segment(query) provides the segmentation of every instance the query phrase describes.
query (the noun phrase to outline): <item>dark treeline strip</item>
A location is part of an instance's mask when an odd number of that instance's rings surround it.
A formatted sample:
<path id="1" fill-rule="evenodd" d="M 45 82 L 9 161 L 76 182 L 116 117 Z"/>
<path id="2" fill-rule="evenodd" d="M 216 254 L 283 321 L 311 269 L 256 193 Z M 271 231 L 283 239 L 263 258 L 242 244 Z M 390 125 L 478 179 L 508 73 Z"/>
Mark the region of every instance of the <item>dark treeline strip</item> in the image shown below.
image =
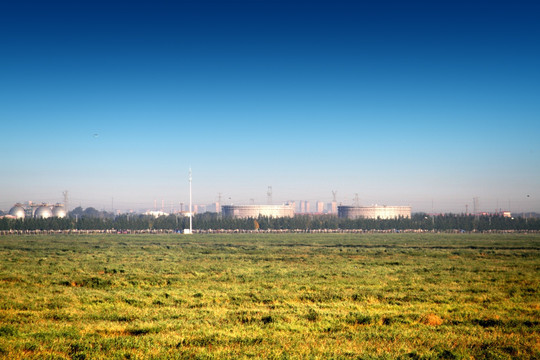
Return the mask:
<path id="1" fill-rule="evenodd" d="M 459 214 L 449 214 L 434 216 L 418 213 L 409 218 L 385 219 L 344 219 L 328 215 L 300 215 L 290 218 L 276 218 L 260 217 L 256 219 L 236 219 L 224 217 L 214 213 L 196 214 L 193 221 L 194 228 L 201 230 L 221 229 L 228 230 L 255 230 L 258 224 L 259 230 L 339 230 L 363 229 L 370 230 L 406 230 L 415 229 L 429 231 L 433 230 L 438 231 L 459 230 L 470 231 L 508 230 L 525 231 L 540 230 L 540 218 L 528 218 L 522 217 L 510 218 L 499 216 L 475 216 Z M 20 220 L 5 218 L 0 219 L 0 230 L 119 230 L 177 230 L 189 228 L 189 218 L 181 216 L 172 215 L 155 218 L 151 216 L 125 214 L 112 217 L 79 216 L 67 218 L 29 219 Z"/>

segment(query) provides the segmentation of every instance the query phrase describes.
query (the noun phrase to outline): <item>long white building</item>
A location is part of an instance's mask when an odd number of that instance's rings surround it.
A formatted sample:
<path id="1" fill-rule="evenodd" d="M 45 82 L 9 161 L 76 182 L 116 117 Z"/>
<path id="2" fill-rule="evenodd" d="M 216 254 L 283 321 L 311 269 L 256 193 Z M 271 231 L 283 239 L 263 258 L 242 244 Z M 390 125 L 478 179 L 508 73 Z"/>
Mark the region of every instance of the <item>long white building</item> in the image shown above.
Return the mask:
<path id="1" fill-rule="evenodd" d="M 294 205 L 223 205 L 222 208 L 222 216 L 228 217 L 239 218 L 257 218 L 260 216 L 272 217 L 276 218 L 283 217 L 294 217 Z"/>
<path id="2" fill-rule="evenodd" d="M 355 219 L 359 218 L 376 219 L 391 219 L 400 217 L 409 218 L 411 217 L 411 206 L 369 206 L 365 207 L 355 206 L 338 206 L 338 217 L 342 218 Z"/>

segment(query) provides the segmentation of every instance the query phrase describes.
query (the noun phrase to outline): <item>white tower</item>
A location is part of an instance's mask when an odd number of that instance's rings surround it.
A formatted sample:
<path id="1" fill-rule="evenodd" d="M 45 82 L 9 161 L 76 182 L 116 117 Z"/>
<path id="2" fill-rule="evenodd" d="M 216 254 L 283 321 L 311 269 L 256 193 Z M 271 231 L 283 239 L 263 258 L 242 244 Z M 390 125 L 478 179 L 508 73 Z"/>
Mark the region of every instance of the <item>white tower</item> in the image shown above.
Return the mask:
<path id="1" fill-rule="evenodd" d="M 68 195 L 68 190 L 66 190 L 62 192 L 64 200 L 64 206 L 67 214 L 69 212 L 68 205 L 68 200 L 69 202 Z"/>
<path id="2" fill-rule="evenodd" d="M 267 201 L 268 205 L 272 205 L 273 204 L 272 195 L 272 186 L 268 186 L 267 195 Z"/>
<path id="3" fill-rule="evenodd" d="M 184 234 L 192 234 L 192 219 L 193 215 L 192 210 L 192 172 L 190 167 L 189 172 L 189 229 L 184 229 Z"/>
<path id="4" fill-rule="evenodd" d="M 189 234 L 192 234 L 192 220 L 193 216 L 192 207 L 192 171 L 190 167 L 189 174 L 189 196 L 190 194 L 189 211 L 190 223 Z"/>

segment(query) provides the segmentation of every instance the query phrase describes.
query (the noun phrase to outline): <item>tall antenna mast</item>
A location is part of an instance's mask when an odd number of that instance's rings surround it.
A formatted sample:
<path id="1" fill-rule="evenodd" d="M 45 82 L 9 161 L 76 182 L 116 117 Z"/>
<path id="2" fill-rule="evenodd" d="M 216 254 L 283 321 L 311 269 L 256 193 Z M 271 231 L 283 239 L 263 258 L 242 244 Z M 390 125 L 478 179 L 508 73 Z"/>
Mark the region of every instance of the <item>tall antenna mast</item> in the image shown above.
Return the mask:
<path id="1" fill-rule="evenodd" d="M 66 213 L 70 212 L 69 211 L 68 206 L 68 190 L 63 191 L 62 193 L 64 200 L 64 205 Z"/>
<path id="2" fill-rule="evenodd" d="M 189 172 L 189 197 L 190 195 L 189 204 L 189 213 L 190 223 L 189 234 L 192 234 L 192 216 L 193 218 L 192 209 L 192 171 L 190 167 Z"/>
<path id="3" fill-rule="evenodd" d="M 359 194 L 357 193 L 355 193 L 354 202 L 354 206 L 359 207 L 360 205 Z"/>
<path id="4" fill-rule="evenodd" d="M 267 195 L 267 202 L 270 206 L 271 205 L 273 204 L 272 195 L 272 186 L 268 186 Z"/>

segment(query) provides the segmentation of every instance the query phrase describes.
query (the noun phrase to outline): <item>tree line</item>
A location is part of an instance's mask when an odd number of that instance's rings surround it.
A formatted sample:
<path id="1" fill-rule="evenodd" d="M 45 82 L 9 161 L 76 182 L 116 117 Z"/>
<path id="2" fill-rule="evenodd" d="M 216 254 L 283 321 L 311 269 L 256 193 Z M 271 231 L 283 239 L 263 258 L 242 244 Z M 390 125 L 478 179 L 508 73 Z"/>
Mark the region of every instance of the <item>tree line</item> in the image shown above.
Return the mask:
<path id="1" fill-rule="evenodd" d="M 540 230 L 540 218 L 517 217 L 511 218 L 495 215 L 476 216 L 461 214 L 446 214 L 434 216 L 421 213 L 414 213 L 411 218 L 381 219 L 346 219 L 328 215 L 299 215 L 289 218 L 279 218 L 263 217 L 243 219 L 224 217 L 215 213 L 195 214 L 193 221 L 193 228 L 203 230 L 251 230 L 258 229 L 263 230 L 276 229 L 301 230 L 346 229 L 383 230 L 409 230 L 413 229 L 442 231 L 449 230 L 477 231 L 498 230 Z M 178 215 L 161 216 L 156 218 L 152 216 L 135 214 L 128 214 L 116 215 L 91 208 L 84 210 L 76 208 L 65 218 L 29 219 L 18 219 L 0 218 L 0 230 L 181 230 L 189 227 L 189 218 Z"/>

